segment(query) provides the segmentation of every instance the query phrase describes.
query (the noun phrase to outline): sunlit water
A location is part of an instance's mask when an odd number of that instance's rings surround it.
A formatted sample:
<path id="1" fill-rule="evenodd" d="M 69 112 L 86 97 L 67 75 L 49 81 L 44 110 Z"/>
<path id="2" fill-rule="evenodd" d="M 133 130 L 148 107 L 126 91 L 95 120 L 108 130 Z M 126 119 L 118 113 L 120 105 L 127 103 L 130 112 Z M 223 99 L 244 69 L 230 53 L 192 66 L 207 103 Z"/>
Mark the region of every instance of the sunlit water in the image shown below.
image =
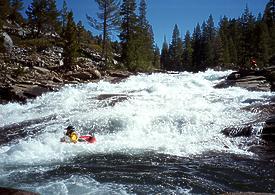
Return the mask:
<path id="1" fill-rule="evenodd" d="M 24 105 L 15 104 L 0 105 L 0 128 L 4 131 L 15 127 L 21 132 L 19 136 L 5 141 L 0 146 L 0 186 L 24 189 L 45 194 L 190 194 L 209 194 L 234 191 L 275 192 L 274 169 L 274 160 L 260 158 L 251 148 L 261 142 L 259 135 L 261 127 L 255 127 L 251 137 L 240 137 L 232 138 L 224 136 L 221 131 L 227 127 L 251 122 L 257 120 L 257 114 L 241 109 L 248 105 L 244 100 L 255 99 L 259 101 L 266 101 L 275 94 L 264 92 L 250 92 L 240 88 L 215 89 L 212 87 L 231 72 L 217 72 L 210 70 L 204 73 L 154 74 L 133 76 L 120 83 L 112 84 L 104 81 L 74 86 L 66 86 L 58 92 L 48 93 Z M 90 130 L 94 130 L 98 141 L 94 144 L 68 144 L 60 143 L 60 139 L 63 135 L 64 128 L 70 124 L 74 125 L 81 134 L 87 134 Z"/>

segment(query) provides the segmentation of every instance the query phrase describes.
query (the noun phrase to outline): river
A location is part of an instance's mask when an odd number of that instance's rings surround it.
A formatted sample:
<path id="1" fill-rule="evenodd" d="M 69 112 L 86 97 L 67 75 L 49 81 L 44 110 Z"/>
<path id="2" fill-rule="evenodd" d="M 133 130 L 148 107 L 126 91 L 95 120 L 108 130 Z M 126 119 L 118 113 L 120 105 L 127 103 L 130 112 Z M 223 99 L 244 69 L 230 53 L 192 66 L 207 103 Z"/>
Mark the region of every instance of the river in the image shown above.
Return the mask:
<path id="1" fill-rule="evenodd" d="M 227 137 L 220 132 L 225 128 L 251 122 L 257 119 L 258 113 L 250 112 L 243 108 L 250 105 L 252 100 L 264 102 L 269 100 L 275 94 L 268 92 L 250 92 L 244 89 L 233 87 L 225 89 L 216 89 L 212 87 L 222 80 L 231 71 L 221 72 L 210 70 L 194 74 L 184 72 L 167 74 L 157 73 L 149 75 L 143 74 L 132 76 L 119 83 L 104 82 L 65 86 L 57 92 L 47 93 L 23 105 L 12 103 L 0 106 L 0 186 L 27 190 L 45 194 L 189 194 L 214 194 L 226 192 L 266 192 L 275 193 L 275 157 L 271 155 L 275 150 L 269 150 L 259 136 L 261 131 L 261 125 L 254 125 L 251 137 Z M 60 143 L 60 139 L 64 133 L 64 128 L 70 125 L 74 125 L 80 134 L 87 134 L 90 130 L 94 131 L 97 139 L 96 144 L 70 144 Z"/>

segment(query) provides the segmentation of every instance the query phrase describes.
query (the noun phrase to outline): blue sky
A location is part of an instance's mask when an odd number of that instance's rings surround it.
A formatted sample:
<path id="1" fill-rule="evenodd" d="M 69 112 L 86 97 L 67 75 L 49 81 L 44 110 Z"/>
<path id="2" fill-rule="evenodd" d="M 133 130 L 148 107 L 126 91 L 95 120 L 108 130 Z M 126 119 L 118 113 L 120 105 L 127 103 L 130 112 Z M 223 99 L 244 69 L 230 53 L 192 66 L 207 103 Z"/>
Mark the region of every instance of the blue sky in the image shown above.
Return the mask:
<path id="1" fill-rule="evenodd" d="M 148 19 L 153 28 L 156 43 L 161 49 L 164 35 L 166 35 L 168 41 L 170 42 L 174 25 L 178 24 L 183 37 L 188 29 L 192 33 L 194 28 L 199 21 L 200 25 L 205 19 L 206 21 L 211 13 L 215 21 L 216 27 L 220 18 L 225 15 L 230 18 L 236 18 L 240 17 L 247 4 L 251 12 L 256 16 L 261 12 L 262 13 L 268 0 L 147 0 L 147 11 Z M 95 16 L 97 10 L 97 6 L 94 0 L 67 0 L 68 7 L 73 10 L 76 23 L 81 20 L 86 28 L 96 34 L 97 32 L 89 26 L 86 18 L 86 14 L 93 16 Z M 57 0 L 58 8 L 62 7 L 63 0 Z M 24 0 L 25 4 L 25 7 L 32 2 L 30 0 Z M 136 4 L 140 4 L 138 0 Z M 115 34 L 112 38 L 116 38 Z"/>

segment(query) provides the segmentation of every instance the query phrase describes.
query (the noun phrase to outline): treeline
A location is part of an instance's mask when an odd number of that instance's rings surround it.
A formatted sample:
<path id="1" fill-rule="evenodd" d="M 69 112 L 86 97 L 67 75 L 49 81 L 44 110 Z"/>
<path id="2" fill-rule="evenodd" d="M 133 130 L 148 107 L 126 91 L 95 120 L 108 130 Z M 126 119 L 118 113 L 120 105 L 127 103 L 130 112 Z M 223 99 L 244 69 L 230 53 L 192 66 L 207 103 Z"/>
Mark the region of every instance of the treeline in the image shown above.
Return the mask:
<path id="1" fill-rule="evenodd" d="M 81 50 L 83 47 L 100 50 L 104 62 L 100 68 L 124 68 L 133 71 L 148 71 L 154 69 L 162 69 L 172 71 L 203 71 L 209 68 L 217 67 L 230 68 L 249 68 L 252 61 L 256 61 L 258 66 L 266 66 L 274 63 L 275 59 L 275 0 L 270 0 L 267 5 L 263 15 L 259 14 L 256 18 L 247 7 L 241 17 L 236 19 L 230 19 L 225 16 L 220 20 L 218 28 L 215 27 L 212 15 L 210 15 L 207 21 L 197 25 L 192 34 L 188 30 L 183 39 L 177 24 L 174 28 L 171 43 L 168 44 L 165 38 L 162 48 L 161 55 L 158 47 L 154 44 L 154 36 L 152 28 L 147 19 L 147 9 L 146 0 L 141 0 L 139 5 L 136 4 L 136 0 L 94 0 L 98 6 L 98 11 L 96 17 L 92 17 L 87 12 L 87 19 L 92 28 L 101 32 L 101 36 L 93 36 L 91 32 L 85 29 L 81 21 L 76 24 L 73 17 L 73 12 L 68 10 L 66 0 L 64 0 L 62 8 L 58 9 L 56 5 L 56 0 L 32 0 L 31 4 L 24 10 L 23 0 L 0 0 L 0 27 L 2 28 L 7 22 L 24 27 L 30 31 L 21 43 L 26 43 L 40 47 L 44 45 L 57 45 L 63 48 L 64 63 L 67 69 L 73 69 L 77 56 L 89 57 L 88 53 Z M 111 41 L 111 34 L 119 35 L 120 41 Z M 52 41 L 48 39 L 49 35 L 55 37 Z M 22 17 L 23 10 L 26 14 L 27 18 Z"/>
<path id="2" fill-rule="evenodd" d="M 219 67 L 224 68 L 231 68 L 246 69 L 251 68 L 252 65 L 262 67 L 275 64 L 275 0 L 270 0 L 267 4 L 263 15 L 260 14 L 256 17 L 251 13 L 247 6 L 241 17 L 237 19 L 230 19 L 225 16 L 220 19 L 219 26 L 218 28 L 215 27 L 212 15 L 210 15 L 207 21 L 197 25 L 192 34 L 188 31 L 182 40 L 177 24 L 174 28 L 172 37 L 172 41 L 169 46 L 165 38 L 162 48 L 161 55 L 161 68 L 166 70 L 175 71 L 203 71 L 209 68 Z"/>
<path id="3" fill-rule="evenodd" d="M 92 28 L 101 31 L 101 36 L 92 36 L 92 33 L 84 28 L 81 22 L 75 24 L 72 11 L 68 11 L 67 4 L 65 0 L 63 2 L 62 10 L 58 10 L 56 4 L 56 0 L 33 0 L 25 12 L 28 18 L 23 18 L 21 14 L 24 9 L 24 5 L 22 0 L 0 0 L 0 18 L 1 26 L 8 21 L 14 24 L 18 24 L 23 27 L 30 29 L 31 33 L 29 33 L 26 39 L 42 45 L 49 40 L 45 40 L 45 35 L 50 35 L 60 37 L 60 42 L 54 42 L 64 48 L 64 63 L 68 69 L 73 68 L 76 57 L 80 55 L 79 49 L 84 43 L 87 48 L 92 44 L 98 44 L 97 49 L 101 50 L 104 63 L 101 68 L 125 68 L 132 71 L 147 71 L 160 66 L 160 51 L 154 44 L 154 37 L 152 28 L 146 17 L 147 11 L 146 0 L 141 0 L 138 8 L 135 0 L 123 0 L 121 4 L 119 0 L 95 0 L 98 6 L 97 18 L 91 17 L 87 14 L 87 18 Z M 110 37 L 114 33 L 119 34 L 120 42 L 112 42 Z M 115 66 L 114 57 L 119 62 Z"/>

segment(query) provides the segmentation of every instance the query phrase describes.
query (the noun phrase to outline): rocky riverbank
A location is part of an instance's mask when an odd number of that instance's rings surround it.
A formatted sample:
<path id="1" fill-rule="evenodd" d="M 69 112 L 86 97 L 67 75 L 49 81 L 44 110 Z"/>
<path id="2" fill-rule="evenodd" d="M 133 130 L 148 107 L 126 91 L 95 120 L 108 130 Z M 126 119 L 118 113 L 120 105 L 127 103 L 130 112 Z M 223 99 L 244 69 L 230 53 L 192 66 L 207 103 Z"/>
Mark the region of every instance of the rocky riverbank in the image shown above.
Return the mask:
<path id="1" fill-rule="evenodd" d="M 270 66 L 270 67 L 262 69 L 256 70 L 240 70 L 232 73 L 223 81 L 215 86 L 215 88 L 225 88 L 233 86 L 238 87 L 244 88 L 251 91 L 275 91 L 275 66 Z"/>
<path id="2" fill-rule="evenodd" d="M 75 84 L 89 82 L 97 82 L 100 80 L 107 80 L 111 82 L 116 82 L 133 74 L 127 71 L 109 70 L 101 70 L 97 64 L 101 62 L 87 58 L 81 57 L 77 59 L 77 65 L 74 70 L 68 71 L 64 71 L 62 60 L 58 58 L 61 54 L 53 49 L 48 52 L 44 52 L 30 56 L 26 54 L 27 52 L 23 50 L 17 53 L 13 52 L 10 56 L 0 56 L 0 64 L 1 68 L 0 75 L 0 103 L 3 104 L 10 102 L 16 102 L 25 103 L 28 99 L 35 98 L 46 92 L 58 90 L 61 87 L 67 84 Z M 95 56 L 98 54 L 92 54 Z"/>
<path id="3" fill-rule="evenodd" d="M 3 39 L 3 43 L 4 51 L 0 51 L 0 104 L 4 104 L 10 102 L 16 102 L 25 103 L 28 99 L 35 98 L 46 92 L 58 90 L 61 87 L 67 84 L 75 84 L 89 82 L 96 82 L 103 79 L 112 82 L 116 82 L 127 77 L 133 73 L 127 71 L 115 70 L 106 70 L 106 66 L 104 69 L 104 60 L 98 51 L 100 50 L 96 44 L 89 39 L 88 43 L 84 42 L 80 44 L 78 51 L 78 58 L 76 59 L 75 66 L 68 71 L 68 66 L 67 68 L 63 61 L 63 55 L 64 53 L 60 36 L 57 34 L 51 34 L 47 33 L 42 37 L 35 39 L 27 38 L 25 37 L 31 36 L 29 28 L 23 28 L 18 25 L 7 22 L 3 27 L 3 32 L 0 30 L 0 38 Z M 119 64 L 114 58 L 111 63 L 115 66 Z"/>
<path id="4" fill-rule="evenodd" d="M 250 103 L 250 106 L 245 107 L 244 109 L 251 112 L 258 113 L 260 117 L 256 121 L 236 127 L 228 127 L 221 132 L 228 136 L 235 137 L 242 136 L 249 137 L 252 135 L 254 128 L 257 128 L 257 126 L 264 126 L 260 135 L 262 138 L 268 142 L 275 142 L 275 99 L 273 98 L 264 102 L 260 102 L 257 100 L 247 100 L 246 103 Z M 271 92 L 275 91 L 275 66 L 271 66 L 265 69 L 255 70 L 242 70 L 231 73 L 225 80 L 215 86 L 215 88 L 226 88 L 236 86 L 234 87 L 239 87 L 244 88 L 251 91 L 264 91 Z"/>

